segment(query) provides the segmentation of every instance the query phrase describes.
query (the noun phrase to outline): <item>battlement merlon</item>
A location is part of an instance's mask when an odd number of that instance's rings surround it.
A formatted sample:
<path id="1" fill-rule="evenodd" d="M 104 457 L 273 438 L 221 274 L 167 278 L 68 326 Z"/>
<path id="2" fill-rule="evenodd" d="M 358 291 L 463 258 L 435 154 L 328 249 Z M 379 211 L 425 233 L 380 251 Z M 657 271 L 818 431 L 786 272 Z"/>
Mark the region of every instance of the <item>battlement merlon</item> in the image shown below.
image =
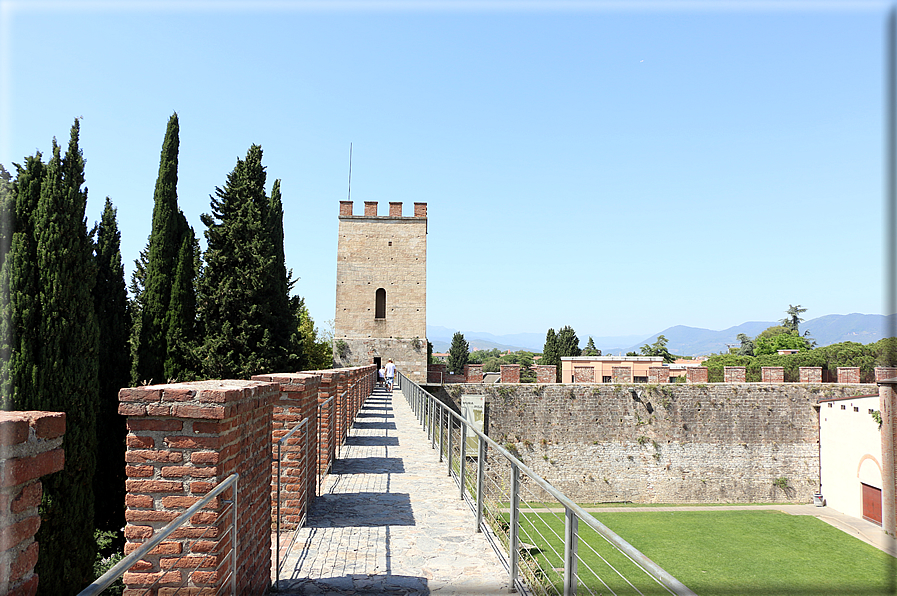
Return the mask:
<path id="1" fill-rule="evenodd" d="M 389 202 L 389 215 L 378 216 L 378 201 L 364 201 L 364 215 L 353 215 L 353 201 L 340 201 L 340 207 L 339 218 L 357 218 L 400 219 L 427 219 L 427 203 L 423 202 L 414 202 L 414 214 L 410 217 L 403 217 L 402 212 L 403 202 Z"/>

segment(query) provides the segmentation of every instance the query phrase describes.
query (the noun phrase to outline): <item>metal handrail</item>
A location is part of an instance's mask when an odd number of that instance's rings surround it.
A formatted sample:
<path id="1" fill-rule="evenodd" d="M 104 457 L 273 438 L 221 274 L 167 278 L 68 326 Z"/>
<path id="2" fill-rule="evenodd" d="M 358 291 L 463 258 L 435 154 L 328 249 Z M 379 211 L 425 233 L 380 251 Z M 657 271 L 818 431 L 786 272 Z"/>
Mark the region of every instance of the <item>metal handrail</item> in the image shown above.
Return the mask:
<path id="1" fill-rule="evenodd" d="M 236 596 L 236 555 L 238 543 L 237 538 L 237 490 L 239 474 L 234 473 L 220 483 L 196 503 L 182 513 L 135 551 L 125 557 L 83 590 L 76 596 L 91 596 L 98 595 L 134 565 L 156 546 L 182 525 L 220 493 L 232 486 L 234 490 L 232 502 L 234 511 L 232 516 L 233 546 L 230 554 L 232 567 L 231 572 L 231 593 Z"/>
<path id="2" fill-rule="evenodd" d="M 524 473 L 534 482 L 563 505 L 567 513 L 567 527 L 573 526 L 572 531 L 575 535 L 576 519 L 581 520 L 627 556 L 649 575 L 677 596 L 697 596 L 694 592 L 614 532 L 536 473 L 529 467 L 450 408 L 397 370 L 400 390 L 407 383 L 419 394 L 427 396 L 426 403 L 419 402 L 415 408 L 423 425 L 429 417 L 432 428 L 433 407 L 438 406 L 455 418 L 466 432 L 473 432 L 480 440 L 480 456 L 478 460 L 477 528 L 481 532 L 482 522 L 482 477 L 484 465 L 484 451 L 487 444 L 511 463 L 512 467 Z M 575 557 L 575 550 L 565 556 L 565 594 L 570 593 L 571 584 L 569 564 Z M 466 443 L 461 442 L 462 466 L 466 459 L 463 455 Z M 460 479 L 462 494 L 464 490 L 463 475 Z M 511 585 L 515 584 L 517 577 L 511 577 Z M 410 401 L 412 397 L 405 396 Z"/>
<path id="3" fill-rule="evenodd" d="M 280 555 L 281 509 L 281 483 L 282 471 L 281 467 L 282 457 L 282 447 L 291 436 L 308 423 L 309 418 L 305 418 L 294 426 L 291 430 L 277 441 L 277 492 L 276 515 L 276 535 L 277 537 L 275 549 L 276 581 L 279 582 L 280 574 L 282 563 Z M 306 495 L 306 510 L 298 523 L 298 527 L 303 526 L 307 515 L 308 491 L 308 479 L 303 477 L 303 485 Z M 306 433 L 306 444 L 303 450 L 303 457 L 308 457 L 308 433 Z M 287 554 L 291 550 L 296 538 L 295 532 L 287 550 Z M 303 468 L 307 468 L 307 462 L 304 462 Z"/>

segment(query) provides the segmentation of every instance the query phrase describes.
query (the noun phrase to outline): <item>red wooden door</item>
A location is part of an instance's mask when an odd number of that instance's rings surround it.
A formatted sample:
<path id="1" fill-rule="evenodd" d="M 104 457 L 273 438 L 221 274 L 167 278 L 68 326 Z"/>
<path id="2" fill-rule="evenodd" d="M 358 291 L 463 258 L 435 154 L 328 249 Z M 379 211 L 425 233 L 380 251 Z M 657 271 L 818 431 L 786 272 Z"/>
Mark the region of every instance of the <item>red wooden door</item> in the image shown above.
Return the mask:
<path id="1" fill-rule="evenodd" d="M 882 525 L 882 490 L 865 484 L 862 484 L 863 495 L 863 518 L 868 521 L 875 523 L 880 526 Z"/>

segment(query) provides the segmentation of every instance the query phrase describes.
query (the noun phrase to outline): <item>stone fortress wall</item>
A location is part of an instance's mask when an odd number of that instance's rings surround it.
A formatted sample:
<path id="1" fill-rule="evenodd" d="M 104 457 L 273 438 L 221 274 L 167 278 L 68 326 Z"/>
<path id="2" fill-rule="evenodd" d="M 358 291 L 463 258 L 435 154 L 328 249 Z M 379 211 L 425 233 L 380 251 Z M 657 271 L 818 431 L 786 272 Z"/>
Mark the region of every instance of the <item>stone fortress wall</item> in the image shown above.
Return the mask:
<path id="1" fill-rule="evenodd" d="M 782 384 L 736 383 L 728 384 L 546 384 L 497 385 L 465 384 L 430 388 L 439 398 L 459 404 L 461 394 L 486 394 L 488 435 L 500 444 L 516 450 L 523 462 L 576 502 L 696 503 L 709 502 L 809 502 L 819 487 L 818 398 L 878 394 L 875 384 Z"/>

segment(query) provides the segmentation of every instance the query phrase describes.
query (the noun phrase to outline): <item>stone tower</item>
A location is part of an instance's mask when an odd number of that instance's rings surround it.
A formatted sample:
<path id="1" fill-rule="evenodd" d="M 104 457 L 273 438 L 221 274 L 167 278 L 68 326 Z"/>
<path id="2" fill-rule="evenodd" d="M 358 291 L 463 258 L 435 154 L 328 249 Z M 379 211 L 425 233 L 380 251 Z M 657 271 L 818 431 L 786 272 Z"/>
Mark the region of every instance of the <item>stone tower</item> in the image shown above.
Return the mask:
<path id="1" fill-rule="evenodd" d="M 391 357 L 398 369 L 416 383 L 427 383 L 426 298 L 426 250 L 427 214 L 426 203 L 414 203 L 414 217 L 403 217 L 401 202 L 389 202 L 389 216 L 377 216 L 377 202 L 365 202 L 363 215 L 353 215 L 353 202 L 340 201 L 337 263 L 336 310 L 334 322 L 334 367 L 344 367 L 371 364 L 385 364 Z"/>

